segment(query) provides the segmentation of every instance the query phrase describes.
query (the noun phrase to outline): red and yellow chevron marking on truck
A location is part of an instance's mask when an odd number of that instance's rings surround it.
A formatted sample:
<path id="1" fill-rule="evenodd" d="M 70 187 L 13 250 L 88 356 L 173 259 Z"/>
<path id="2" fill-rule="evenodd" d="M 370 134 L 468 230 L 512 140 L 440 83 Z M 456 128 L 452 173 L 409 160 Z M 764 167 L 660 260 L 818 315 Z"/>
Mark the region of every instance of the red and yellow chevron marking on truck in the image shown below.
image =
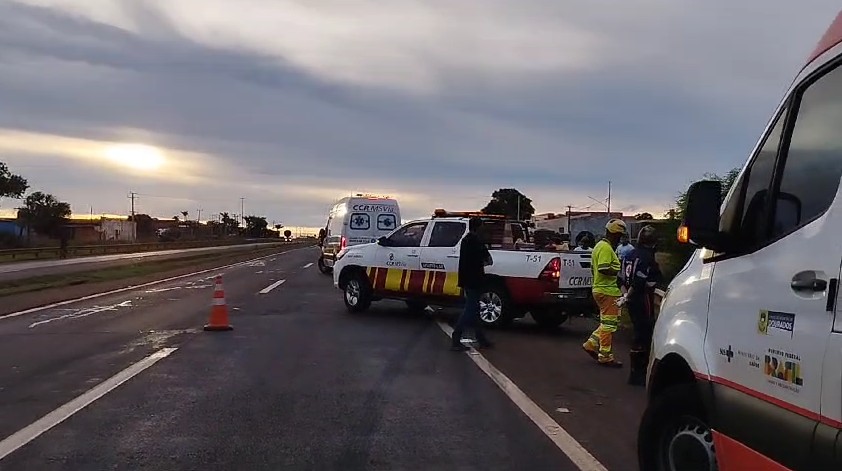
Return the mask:
<path id="1" fill-rule="evenodd" d="M 462 290 L 458 286 L 458 273 L 452 272 L 417 270 L 409 270 L 381 267 L 368 267 L 367 274 L 374 291 L 385 291 L 417 295 L 422 294 L 436 296 L 447 296 L 458 297 L 462 295 Z"/>

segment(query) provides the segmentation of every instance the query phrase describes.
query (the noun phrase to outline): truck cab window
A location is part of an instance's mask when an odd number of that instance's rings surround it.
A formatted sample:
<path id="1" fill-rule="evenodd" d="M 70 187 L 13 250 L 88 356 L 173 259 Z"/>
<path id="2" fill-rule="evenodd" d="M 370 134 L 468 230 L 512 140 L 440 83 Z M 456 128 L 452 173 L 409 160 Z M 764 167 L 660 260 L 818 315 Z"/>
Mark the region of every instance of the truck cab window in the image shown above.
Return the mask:
<path id="1" fill-rule="evenodd" d="M 415 223 L 405 226 L 394 233 L 389 238 L 389 247 L 419 247 L 423 238 L 428 222 L 422 222 L 420 223 Z"/>
<path id="2" fill-rule="evenodd" d="M 441 222 L 436 222 L 433 228 L 428 246 L 431 247 L 455 247 L 461 240 L 466 230 L 466 225 L 460 222 L 440 221 Z"/>
<path id="3" fill-rule="evenodd" d="M 773 238 L 793 231 L 819 217 L 829 208 L 836 196 L 842 172 L 842 89 L 842 68 L 836 67 L 806 88 L 801 97 L 789 147 L 785 158 L 779 191 L 774 205 Z"/>

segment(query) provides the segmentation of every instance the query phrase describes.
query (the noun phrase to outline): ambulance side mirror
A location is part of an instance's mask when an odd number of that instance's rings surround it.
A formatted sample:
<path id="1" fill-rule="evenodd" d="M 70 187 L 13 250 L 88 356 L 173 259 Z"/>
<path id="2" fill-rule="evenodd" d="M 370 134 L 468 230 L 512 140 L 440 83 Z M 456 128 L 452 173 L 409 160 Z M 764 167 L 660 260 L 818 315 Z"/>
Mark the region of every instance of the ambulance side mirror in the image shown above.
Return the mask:
<path id="1" fill-rule="evenodd" d="M 383 236 L 382 236 L 377 240 L 377 244 L 381 246 L 387 247 L 388 246 L 389 240 L 387 237 Z"/>
<path id="2" fill-rule="evenodd" d="M 686 207 L 683 221 L 678 231 L 678 240 L 683 243 L 688 243 L 717 251 L 721 250 L 724 240 L 719 230 L 722 184 L 718 181 L 700 181 L 692 184 L 688 190 Z"/>

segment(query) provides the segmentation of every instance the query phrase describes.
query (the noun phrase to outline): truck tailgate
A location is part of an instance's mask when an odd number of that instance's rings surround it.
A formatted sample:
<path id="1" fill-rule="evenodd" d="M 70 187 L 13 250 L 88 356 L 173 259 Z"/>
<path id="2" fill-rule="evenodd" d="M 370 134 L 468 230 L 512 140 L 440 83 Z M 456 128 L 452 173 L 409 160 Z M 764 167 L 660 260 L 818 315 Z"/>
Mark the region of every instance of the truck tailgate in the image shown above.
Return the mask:
<path id="1" fill-rule="evenodd" d="M 560 289 L 591 288 L 592 282 L 591 252 L 566 252 L 562 254 L 562 261 L 561 276 L 559 282 Z"/>

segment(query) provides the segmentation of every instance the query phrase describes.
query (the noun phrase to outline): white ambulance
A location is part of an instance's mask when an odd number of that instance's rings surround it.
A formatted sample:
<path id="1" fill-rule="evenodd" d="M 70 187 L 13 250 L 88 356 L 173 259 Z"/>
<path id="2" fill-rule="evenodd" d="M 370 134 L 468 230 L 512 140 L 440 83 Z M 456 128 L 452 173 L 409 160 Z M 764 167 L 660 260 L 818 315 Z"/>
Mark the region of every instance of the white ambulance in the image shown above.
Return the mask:
<path id="1" fill-rule="evenodd" d="M 341 199 L 331 208 L 325 230 L 325 237 L 321 244 L 322 251 L 318 260 L 318 268 L 325 274 L 331 273 L 337 255 L 343 248 L 356 245 L 375 242 L 379 237 L 391 233 L 401 224 L 400 211 L 398 202 L 391 197 L 366 194 L 357 194 Z"/>
<path id="2" fill-rule="evenodd" d="M 838 300 L 842 245 L 842 20 L 840 13 L 788 90 L 733 187 L 721 205 L 720 185 L 713 182 L 700 182 L 690 187 L 685 220 L 678 237 L 700 247 L 668 288 L 655 329 L 648 378 L 649 403 L 641 423 L 638 442 L 640 468 L 645 471 L 676 470 L 842 470 L 842 314 Z"/>

